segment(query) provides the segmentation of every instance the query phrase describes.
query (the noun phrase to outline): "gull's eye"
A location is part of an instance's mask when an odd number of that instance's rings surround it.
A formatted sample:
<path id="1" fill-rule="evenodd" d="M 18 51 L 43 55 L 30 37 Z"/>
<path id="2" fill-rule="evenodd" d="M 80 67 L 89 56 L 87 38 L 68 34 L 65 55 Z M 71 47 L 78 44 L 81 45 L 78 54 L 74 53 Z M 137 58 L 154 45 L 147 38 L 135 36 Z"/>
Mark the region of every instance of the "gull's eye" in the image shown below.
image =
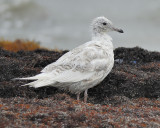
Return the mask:
<path id="1" fill-rule="evenodd" d="M 105 23 L 104 21 L 103 25 L 107 25 L 106 21 Z"/>

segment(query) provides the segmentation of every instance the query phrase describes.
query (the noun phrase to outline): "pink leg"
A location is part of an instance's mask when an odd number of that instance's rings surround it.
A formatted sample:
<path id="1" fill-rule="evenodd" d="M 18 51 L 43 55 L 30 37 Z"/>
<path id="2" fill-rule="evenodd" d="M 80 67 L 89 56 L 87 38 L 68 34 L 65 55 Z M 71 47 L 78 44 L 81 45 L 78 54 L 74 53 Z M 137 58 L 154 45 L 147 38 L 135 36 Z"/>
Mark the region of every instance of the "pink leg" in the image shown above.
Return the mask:
<path id="1" fill-rule="evenodd" d="M 86 104 L 88 95 L 87 93 L 88 89 L 86 89 L 84 93 L 84 101 Z"/>
<path id="2" fill-rule="evenodd" d="M 79 102 L 80 93 L 77 93 L 77 99 Z"/>

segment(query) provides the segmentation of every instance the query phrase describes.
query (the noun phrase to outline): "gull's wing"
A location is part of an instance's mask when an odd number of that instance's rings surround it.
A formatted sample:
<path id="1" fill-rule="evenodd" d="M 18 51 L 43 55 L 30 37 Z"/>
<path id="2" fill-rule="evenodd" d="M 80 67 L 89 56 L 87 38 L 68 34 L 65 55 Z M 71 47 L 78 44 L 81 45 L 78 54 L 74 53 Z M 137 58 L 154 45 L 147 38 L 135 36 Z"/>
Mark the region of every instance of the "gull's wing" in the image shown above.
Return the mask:
<path id="1" fill-rule="evenodd" d="M 41 72 L 41 73 L 35 76 L 26 78 L 19 78 L 17 79 L 26 80 L 36 80 L 36 81 L 26 84 L 36 88 L 39 87 L 51 85 L 56 87 L 57 86 L 56 82 L 64 83 L 67 82 L 76 82 L 84 80 L 89 80 L 90 78 L 94 78 L 96 75 L 96 78 L 101 77 L 104 75 L 102 74 L 106 71 L 108 64 L 109 66 L 110 61 L 111 60 L 107 59 L 107 54 L 105 53 L 105 49 L 104 49 L 93 42 L 89 42 L 89 43 L 82 45 L 65 54 L 61 57 L 55 62 L 45 67 Z"/>
<path id="2" fill-rule="evenodd" d="M 90 41 L 72 50 L 60 57 L 57 61 L 50 64 L 45 67 L 41 72 L 44 73 L 51 72 L 58 68 L 62 68 L 63 71 L 64 69 L 64 68 L 68 70 L 72 68 L 77 68 L 89 71 L 94 71 L 94 67 L 90 67 L 92 66 L 99 67 L 97 68 L 101 67 L 103 68 L 102 64 L 106 65 L 107 64 L 111 61 L 108 59 L 107 61 L 108 56 L 107 52 L 102 48 L 95 43 L 97 42 L 91 41 Z M 91 63 L 92 61 L 93 65 Z"/>
<path id="3" fill-rule="evenodd" d="M 78 82 L 84 80 L 89 80 L 87 79 L 92 78 L 90 77 L 94 75 L 94 72 L 83 73 L 78 71 L 69 70 L 67 71 L 66 71 L 62 73 L 61 73 L 57 76 L 54 78 L 54 81 L 62 83 L 64 83 L 68 82 L 66 83 L 71 82 Z"/>
<path id="4" fill-rule="evenodd" d="M 51 72 L 56 69 L 59 68 L 60 65 L 65 67 L 69 69 L 73 67 L 74 63 L 77 63 L 77 65 L 81 63 L 83 63 L 83 61 L 79 62 L 78 62 L 80 58 L 82 59 L 80 60 L 84 59 L 80 56 L 82 56 L 82 55 L 85 50 L 84 51 L 85 45 L 86 45 L 91 42 L 88 42 L 88 43 L 82 45 L 68 52 L 59 58 L 57 61 L 50 64 L 45 67 L 41 72 Z"/>
<path id="5" fill-rule="evenodd" d="M 48 78 L 54 80 L 52 81 L 61 82 L 75 82 L 87 79 L 94 75 L 96 72 L 104 70 L 107 66 L 109 62 L 106 58 L 106 54 L 104 54 L 104 51 L 92 42 L 89 42 L 89 43 L 82 45 L 65 54 L 61 57 L 55 62 L 47 66 L 41 71 L 43 75 L 44 74 L 50 74 L 50 78 Z"/>

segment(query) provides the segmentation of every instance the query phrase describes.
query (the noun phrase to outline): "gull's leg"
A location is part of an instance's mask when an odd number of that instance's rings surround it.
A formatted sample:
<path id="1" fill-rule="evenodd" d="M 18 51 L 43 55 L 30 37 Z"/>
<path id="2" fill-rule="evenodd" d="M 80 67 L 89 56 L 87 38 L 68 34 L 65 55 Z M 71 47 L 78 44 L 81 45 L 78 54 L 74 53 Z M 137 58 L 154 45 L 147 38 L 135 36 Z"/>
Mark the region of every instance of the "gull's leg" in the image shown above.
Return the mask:
<path id="1" fill-rule="evenodd" d="M 85 104 L 87 101 L 88 93 L 87 95 L 88 89 L 86 89 L 84 93 L 84 100 Z"/>
<path id="2" fill-rule="evenodd" d="M 81 92 L 77 93 L 77 99 L 79 102 L 80 93 Z"/>

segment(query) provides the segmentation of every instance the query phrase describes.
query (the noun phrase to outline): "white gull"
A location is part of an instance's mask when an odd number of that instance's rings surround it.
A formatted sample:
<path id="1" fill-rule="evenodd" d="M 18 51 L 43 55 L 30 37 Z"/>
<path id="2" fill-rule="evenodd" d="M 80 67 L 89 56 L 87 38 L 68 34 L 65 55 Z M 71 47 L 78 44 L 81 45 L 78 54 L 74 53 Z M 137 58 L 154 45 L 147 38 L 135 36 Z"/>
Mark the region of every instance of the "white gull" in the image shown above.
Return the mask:
<path id="1" fill-rule="evenodd" d="M 35 80 L 35 81 L 25 84 L 26 85 L 37 88 L 47 86 L 53 86 L 61 89 L 68 90 L 72 93 L 73 93 L 77 94 L 77 100 L 79 100 L 80 93 L 84 91 L 84 102 L 87 102 L 87 93 L 88 89 L 93 87 L 100 83 L 109 73 L 111 70 L 114 64 L 114 57 L 112 39 L 108 34 L 107 36 L 107 32 L 112 31 L 117 31 L 123 34 L 123 30 L 113 27 L 113 25 L 111 21 L 104 17 L 98 17 L 93 20 L 93 21 L 91 25 L 92 35 L 92 40 L 84 44 L 77 47 L 60 57 L 57 61 L 50 64 L 45 67 L 41 72 L 41 73 L 35 76 L 24 78 L 17 78 L 15 79 L 24 80 Z"/>

